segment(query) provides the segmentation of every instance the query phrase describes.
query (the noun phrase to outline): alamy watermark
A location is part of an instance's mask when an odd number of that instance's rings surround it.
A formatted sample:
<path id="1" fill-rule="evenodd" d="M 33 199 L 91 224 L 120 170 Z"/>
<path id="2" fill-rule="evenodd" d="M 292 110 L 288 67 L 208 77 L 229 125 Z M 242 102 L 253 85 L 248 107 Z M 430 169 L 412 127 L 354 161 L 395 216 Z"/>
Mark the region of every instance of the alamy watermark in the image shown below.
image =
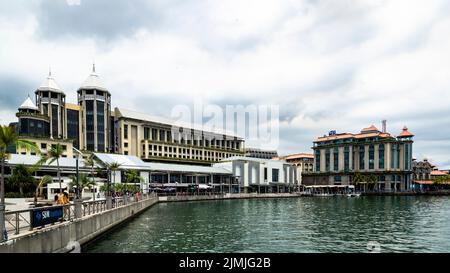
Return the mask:
<path id="1" fill-rule="evenodd" d="M 176 105 L 171 112 L 171 116 L 175 121 L 171 129 L 172 137 L 179 142 L 188 139 L 193 139 L 201 141 L 207 141 L 232 140 L 236 138 L 245 139 L 246 146 L 256 148 L 276 150 L 279 146 L 279 105 L 256 104 L 244 105 L 229 105 L 221 106 L 214 104 L 205 104 L 200 100 L 196 100 L 192 107 L 185 105 Z M 194 129 L 190 133 L 183 130 L 187 128 Z M 218 134 L 222 136 L 222 139 L 217 139 Z"/>

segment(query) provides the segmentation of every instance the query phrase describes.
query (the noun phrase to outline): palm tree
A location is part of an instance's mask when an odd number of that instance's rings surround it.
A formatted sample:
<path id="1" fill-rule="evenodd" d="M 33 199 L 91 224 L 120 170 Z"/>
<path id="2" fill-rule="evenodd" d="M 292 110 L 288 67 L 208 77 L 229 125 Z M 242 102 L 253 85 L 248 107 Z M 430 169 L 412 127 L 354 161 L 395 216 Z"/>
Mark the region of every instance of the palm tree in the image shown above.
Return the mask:
<path id="1" fill-rule="evenodd" d="M 140 182 L 144 180 L 144 178 L 140 176 L 137 170 L 128 170 L 126 174 L 126 183 L 131 183 L 135 184 L 137 181 Z"/>
<path id="2" fill-rule="evenodd" d="M 121 164 L 117 162 L 113 162 L 108 164 L 107 163 L 107 168 L 110 173 L 111 175 L 112 173 L 113 179 L 113 183 L 114 185 L 116 175 L 116 171 L 119 169 L 122 164 Z"/>
<path id="3" fill-rule="evenodd" d="M 1 166 L 0 187 L 0 242 L 6 239 L 5 225 L 4 220 L 5 196 L 5 186 L 4 171 L 6 160 L 10 158 L 10 153 L 8 149 L 11 145 L 15 145 L 18 148 L 23 148 L 38 153 L 40 152 L 36 144 L 30 141 L 19 138 L 15 131 L 15 128 L 12 126 L 0 126 L 0 162 Z"/>
<path id="4" fill-rule="evenodd" d="M 80 193 L 86 188 L 91 189 L 94 187 L 95 187 L 96 183 L 93 179 L 89 178 L 87 175 L 83 174 L 81 174 L 78 180 L 76 176 L 72 176 L 70 177 L 72 181 L 69 183 L 69 187 L 78 189 Z M 93 192 L 93 197 L 95 201 L 95 192 Z"/>
<path id="5" fill-rule="evenodd" d="M 56 145 L 52 146 L 52 148 L 48 151 L 47 155 L 43 155 L 39 163 L 42 164 L 46 163 L 51 164 L 56 161 L 57 167 L 57 173 L 59 185 L 60 193 L 62 193 L 62 187 L 61 174 L 60 169 L 59 160 L 62 156 L 64 152 L 64 150 L 61 144 L 57 143 Z"/>
<path id="6" fill-rule="evenodd" d="M 37 198 L 38 196 L 42 196 L 42 192 L 43 186 L 47 184 L 52 182 L 53 180 L 53 178 L 51 176 L 47 175 L 43 177 L 42 177 L 38 184 L 36 188 L 35 193 L 34 203 L 36 204 L 37 202 Z"/>

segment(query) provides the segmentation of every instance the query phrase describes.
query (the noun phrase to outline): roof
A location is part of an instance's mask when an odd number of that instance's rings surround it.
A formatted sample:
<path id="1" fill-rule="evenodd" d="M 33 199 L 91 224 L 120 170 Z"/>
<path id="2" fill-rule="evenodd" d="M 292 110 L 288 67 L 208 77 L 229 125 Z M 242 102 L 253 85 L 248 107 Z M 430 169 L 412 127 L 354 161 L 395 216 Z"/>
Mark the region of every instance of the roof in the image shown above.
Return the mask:
<path id="1" fill-rule="evenodd" d="M 226 158 L 225 158 L 220 161 L 219 163 L 222 162 L 226 162 L 238 160 L 245 161 L 262 162 L 260 163 L 271 162 L 280 162 L 288 164 L 288 163 L 283 160 L 269 159 L 258 158 L 239 156 L 234 156 Z"/>
<path id="2" fill-rule="evenodd" d="M 11 154 L 10 158 L 8 160 L 8 164 L 13 165 L 18 165 L 22 164 L 30 166 L 36 164 L 41 158 L 40 156 L 34 155 L 33 155 Z M 62 168 L 66 167 L 71 168 L 76 168 L 76 159 L 74 158 L 67 158 L 61 157 L 59 160 L 59 164 Z M 56 161 L 51 164 L 43 164 L 43 166 L 50 166 L 55 167 L 57 166 Z M 79 162 L 79 167 L 84 167 L 84 163 L 82 159 Z"/>
<path id="3" fill-rule="evenodd" d="M 94 89 L 108 92 L 108 91 L 104 86 L 98 75 L 94 72 L 92 72 L 84 82 L 79 89 Z"/>
<path id="4" fill-rule="evenodd" d="M 66 108 L 72 110 L 77 110 L 77 111 L 81 110 L 81 106 L 77 105 L 78 104 L 66 103 Z"/>
<path id="5" fill-rule="evenodd" d="M 120 169 L 133 169 L 150 171 L 155 172 L 181 172 L 185 173 L 218 174 L 231 174 L 231 172 L 225 169 L 220 167 L 216 167 L 202 166 L 192 165 L 172 164 L 164 163 L 144 162 L 139 158 L 135 156 L 124 155 L 114 154 L 98 153 L 94 153 L 94 156 L 104 164 L 110 164 L 114 162 L 121 164 Z"/>
<path id="6" fill-rule="evenodd" d="M 306 158 L 310 159 L 314 159 L 314 155 L 309 153 L 298 153 L 296 154 L 292 154 L 284 156 L 276 157 L 275 157 L 271 159 L 278 160 L 292 160 Z"/>
<path id="7" fill-rule="evenodd" d="M 207 126 L 199 125 L 191 123 L 187 123 L 182 121 L 150 115 L 151 114 L 142 113 L 134 111 L 121 108 L 115 108 L 119 112 L 119 116 L 126 118 L 137 120 L 145 121 L 162 124 L 177 127 L 197 130 L 200 131 L 207 132 L 235 137 L 240 138 L 233 133 L 226 130 L 222 130 L 221 128 L 211 128 Z"/>
<path id="8" fill-rule="evenodd" d="M 369 126 L 371 127 L 363 128 L 360 133 L 356 134 L 350 133 L 342 133 L 319 137 L 313 142 L 319 142 L 336 140 L 343 139 L 356 139 L 367 138 L 376 137 L 385 138 L 389 138 L 393 137 L 390 133 L 384 132 L 379 131 L 374 125 Z M 413 135 L 409 132 L 408 131 L 406 127 L 404 127 L 402 133 L 397 137 L 412 137 Z"/>
<path id="9" fill-rule="evenodd" d="M 372 124 L 370 127 L 364 128 L 361 130 L 361 133 L 366 132 L 374 131 L 379 132 L 379 130 Z"/>
<path id="10" fill-rule="evenodd" d="M 447 175 L 449 174 L 445 172 L 440 170 L 433 170 L 432 172 L 431 170 L 431 175 L 436 176 L 440 176 Z"/>
<path id="11" fill-rule="evenodd" d="M 38 108 L 33 102 L 29 96 L 28 96 L 26 100 L 22 103 L 18 109 L 25 109 L 36 110 L 37 112 Z"/>
<path id="12" fill-rule="evenodd" d="M 50 91 L 65 94 L 56 82 L 54 78 L 53 78 L 50 73 L 49 75 L 44 81 L 38 88 L 37 91 Z"/>
<path id="13" fill-rule="evenodd" d="M 413 137 L 414 135 L 408 131 L 408 129 L 405 125 L 402 131 L 398 136 L 399 137 Z"/>

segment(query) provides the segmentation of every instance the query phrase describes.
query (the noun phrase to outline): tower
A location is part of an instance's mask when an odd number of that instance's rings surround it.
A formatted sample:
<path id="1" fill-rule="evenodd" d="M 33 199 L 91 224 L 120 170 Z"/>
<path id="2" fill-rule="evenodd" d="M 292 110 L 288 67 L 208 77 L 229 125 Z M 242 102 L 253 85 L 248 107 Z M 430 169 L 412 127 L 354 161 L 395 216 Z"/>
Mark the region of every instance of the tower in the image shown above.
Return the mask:
<path id="1" fill-rule="evenodd" d="M 81 129 L 80 149 L 95 152 L 106 152 L 109 150 L 110 134 L 111 99 L 111 94 L 104 86 L 95 70 L 95 64 L 93 64 L 92 72 L 78 90 L 78 103 L 81 109 L 80 113 Z"/>
<path id="2" fill-rule="evenodd" d="M 21 105 L 18 109 L 16 115 L 18 118 L 17 131 L 19 136 L 24 137 L 35 137 L 46 138 L 50 137 L 50 120 L 48 116 L 40 114 L 37 106 L 33 102 L 29 96 Z"/>
<path id="3" fill-rule="evenodd" d="M 64 93 L 55 80 L 52 76 L 49 70 L 49 75 L 45 80 L 38 88 L 35 92 L 37 105 L 38 109 L 41 114 L 49 117 L 50 125 L 50 137 L 56 139 L 61 139 L 66 138 L 66 108 L 65 110 L 66 97 Z"/>

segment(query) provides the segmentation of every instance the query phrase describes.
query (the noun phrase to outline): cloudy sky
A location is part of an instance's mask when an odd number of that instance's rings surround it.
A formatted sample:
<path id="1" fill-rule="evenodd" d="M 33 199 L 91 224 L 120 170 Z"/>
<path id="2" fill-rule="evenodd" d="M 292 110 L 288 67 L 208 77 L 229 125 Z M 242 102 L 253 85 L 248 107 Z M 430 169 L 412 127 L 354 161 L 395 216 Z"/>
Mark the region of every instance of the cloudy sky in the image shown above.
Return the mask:
<path id="1" fill-rule="evenodd" d="M 16 0 L 0 3 L 0 124 L 6 124 L 15 120 L 14 113 L 22 101 L 37 88 L 47 75 L 49 65 L 54 77 L 65 92 L 69 102 L 76 102 L 76 90 L 88 75 L 94 59 L 97 71 L 112 94 L 113 105 L 161 116 L 168 116 L 175 104 L 193 105 L 193 98 L 201 98 L 205 104 L 229 105 L 274 104 L 280 107 L 280 154 L 310 151 L 313 139 L 334 129 L 340 132 L 357 132 L 362 128 L 374 124 L 379 127 L 382 119 L 388 119 L 388 131 L 396 135 L 405 124 L 415 136 L 414 156 L 420 159 L 426 157 L 443 168 L 450 168 L 450 0 L 390 0 L 338 0 L 229 0 L 225 1 L 159 0 L 146 1 L 142 0 Z"/>

